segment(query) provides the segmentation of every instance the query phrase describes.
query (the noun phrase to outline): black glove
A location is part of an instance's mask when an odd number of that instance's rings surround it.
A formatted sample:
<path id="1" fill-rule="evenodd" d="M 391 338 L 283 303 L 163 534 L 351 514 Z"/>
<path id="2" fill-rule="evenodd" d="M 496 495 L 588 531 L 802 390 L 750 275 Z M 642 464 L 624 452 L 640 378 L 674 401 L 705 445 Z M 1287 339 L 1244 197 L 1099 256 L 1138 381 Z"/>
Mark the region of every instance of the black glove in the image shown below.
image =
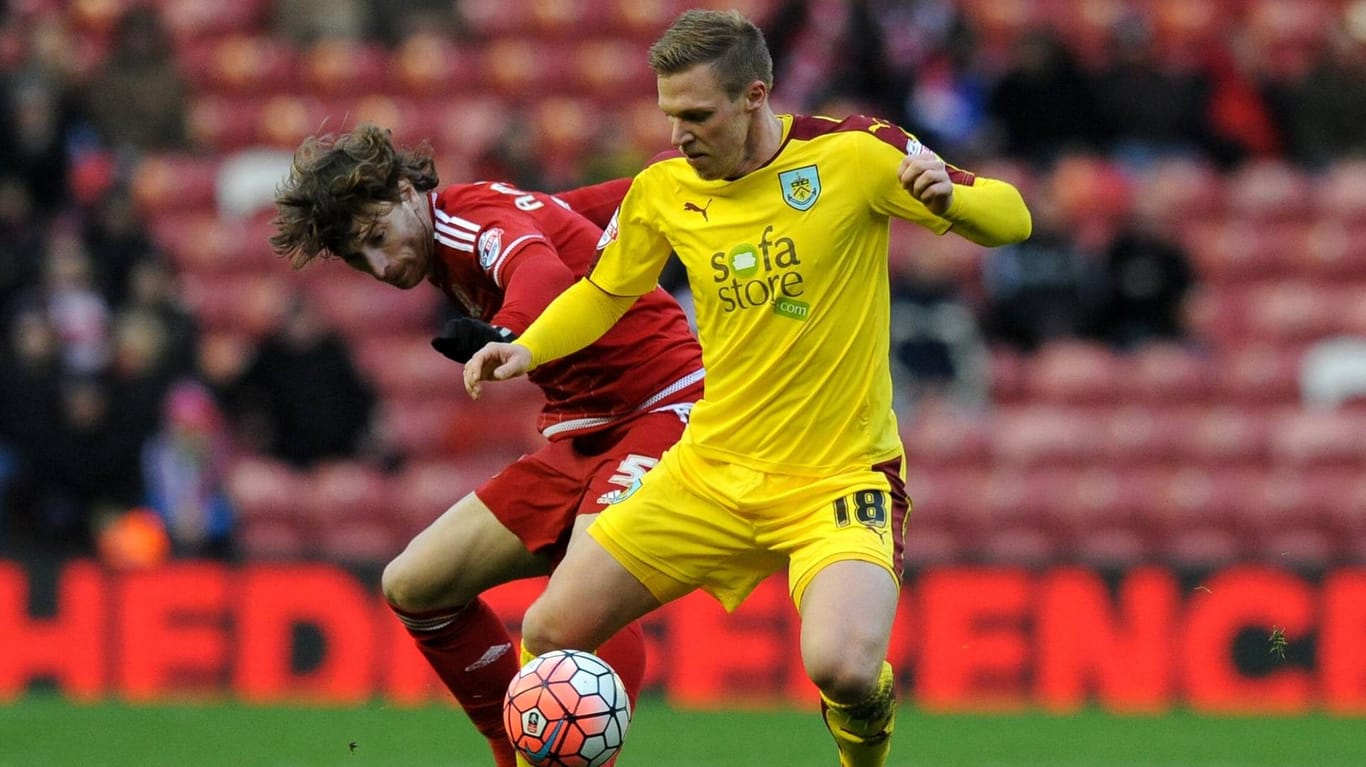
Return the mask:
<path id="1" fill-rule="evenodd" d="M 433 348 L 451 360 L 464 364 L 480 349 L 486 344 L 492 342 L 508 342 L 516 339 L 516 335 L 509 330 L 489 324 L 471 317 L 460 317 L 447 321 L 441 334 L 430 341 Z"/>

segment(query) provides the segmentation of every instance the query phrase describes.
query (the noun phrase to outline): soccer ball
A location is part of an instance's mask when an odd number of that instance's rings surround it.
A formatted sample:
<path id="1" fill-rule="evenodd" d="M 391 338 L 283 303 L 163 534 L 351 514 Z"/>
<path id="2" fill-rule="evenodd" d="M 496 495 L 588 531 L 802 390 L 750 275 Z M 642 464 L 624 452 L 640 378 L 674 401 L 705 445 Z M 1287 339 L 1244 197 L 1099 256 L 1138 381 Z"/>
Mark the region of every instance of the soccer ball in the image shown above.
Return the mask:
<path id="1" fill-rule="evenodd" d="M 610 760 L 622 746 L 630 721 L 630 704 L 621 678 L 606 662 L 591 653 L 575 650 L 554 650 L 536 657 L 523 666 L 510 684 L 504 702 L 504 723 L 511 743 L 523 757 L 538 767 L 600 767 Z"/>

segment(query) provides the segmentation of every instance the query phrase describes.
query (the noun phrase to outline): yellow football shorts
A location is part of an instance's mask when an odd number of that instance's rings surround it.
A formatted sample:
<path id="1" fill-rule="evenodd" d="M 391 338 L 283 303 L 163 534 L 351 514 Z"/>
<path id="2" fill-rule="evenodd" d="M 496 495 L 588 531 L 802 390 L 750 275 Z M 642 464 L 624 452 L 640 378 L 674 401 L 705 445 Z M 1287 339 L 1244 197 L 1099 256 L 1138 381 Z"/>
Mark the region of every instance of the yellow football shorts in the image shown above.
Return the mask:
<path id="1" fill-rule="evenodd" d="M 854 470 L 827 477 L 797 476 L 767 472 L 703 457 L 685 443 L 670 448 L 630 495 L 604 510 L 587 531 L 663 603 L 701 587 L 731 611 L 764 579 L 787 564 L 790 594 L 798 606 L 806 587 L 817 572 L 834 561 L 861 560 L 882 566 L 899 586 L 901 579 L 901 558 L 910 503 L 905 493 L 902 457 L 861 470 Z"/>

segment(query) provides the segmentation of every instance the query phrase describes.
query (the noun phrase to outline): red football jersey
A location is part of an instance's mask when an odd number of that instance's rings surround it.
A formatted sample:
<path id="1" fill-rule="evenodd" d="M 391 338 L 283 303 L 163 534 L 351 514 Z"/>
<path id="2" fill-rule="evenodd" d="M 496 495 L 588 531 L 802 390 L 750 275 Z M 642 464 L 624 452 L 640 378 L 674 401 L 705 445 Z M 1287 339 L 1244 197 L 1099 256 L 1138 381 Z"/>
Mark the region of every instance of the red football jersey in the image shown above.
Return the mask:
<path id="1" fill-rule="evenodd" d="M 437 254 L 428 280 L 442 290 L 464 313 L 521 334 L 558 294 L 584 275 L 595 257 L 601 229 L 552 195 L 520 190 L 502 183 L 455 184 L 430 194 Z M 682 308 L 666 291 L 659 287 L 644 296 L 598 341 L 578 352 L 535 368 L 528 378 L 543 390 L 547 400 L 538 425 L 545 437 L 555 439 L 596 430 L 622 418 L 667 405 L 694 401 L 701 395 L 703 372 L 701 351 Z"/>

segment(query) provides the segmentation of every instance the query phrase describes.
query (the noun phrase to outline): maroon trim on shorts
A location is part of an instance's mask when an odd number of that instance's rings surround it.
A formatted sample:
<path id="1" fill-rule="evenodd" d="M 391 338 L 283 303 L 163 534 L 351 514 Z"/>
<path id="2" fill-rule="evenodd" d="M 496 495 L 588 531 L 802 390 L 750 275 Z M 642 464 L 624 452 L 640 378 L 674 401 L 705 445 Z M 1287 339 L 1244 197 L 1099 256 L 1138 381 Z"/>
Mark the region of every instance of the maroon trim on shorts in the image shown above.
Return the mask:
<path id="1" fill-rule="evenodd" d="M 903 458 L 899 457 L 871 466 L 872 470 L 883 474 L 888 479 L 892 500 L 891 518 L 890 523 L 894 546 L 893 557 L 893 569 L 899 578 L 903 575 L 906 524 L 910 509 L 910 501 L 901 475 Z"/>

